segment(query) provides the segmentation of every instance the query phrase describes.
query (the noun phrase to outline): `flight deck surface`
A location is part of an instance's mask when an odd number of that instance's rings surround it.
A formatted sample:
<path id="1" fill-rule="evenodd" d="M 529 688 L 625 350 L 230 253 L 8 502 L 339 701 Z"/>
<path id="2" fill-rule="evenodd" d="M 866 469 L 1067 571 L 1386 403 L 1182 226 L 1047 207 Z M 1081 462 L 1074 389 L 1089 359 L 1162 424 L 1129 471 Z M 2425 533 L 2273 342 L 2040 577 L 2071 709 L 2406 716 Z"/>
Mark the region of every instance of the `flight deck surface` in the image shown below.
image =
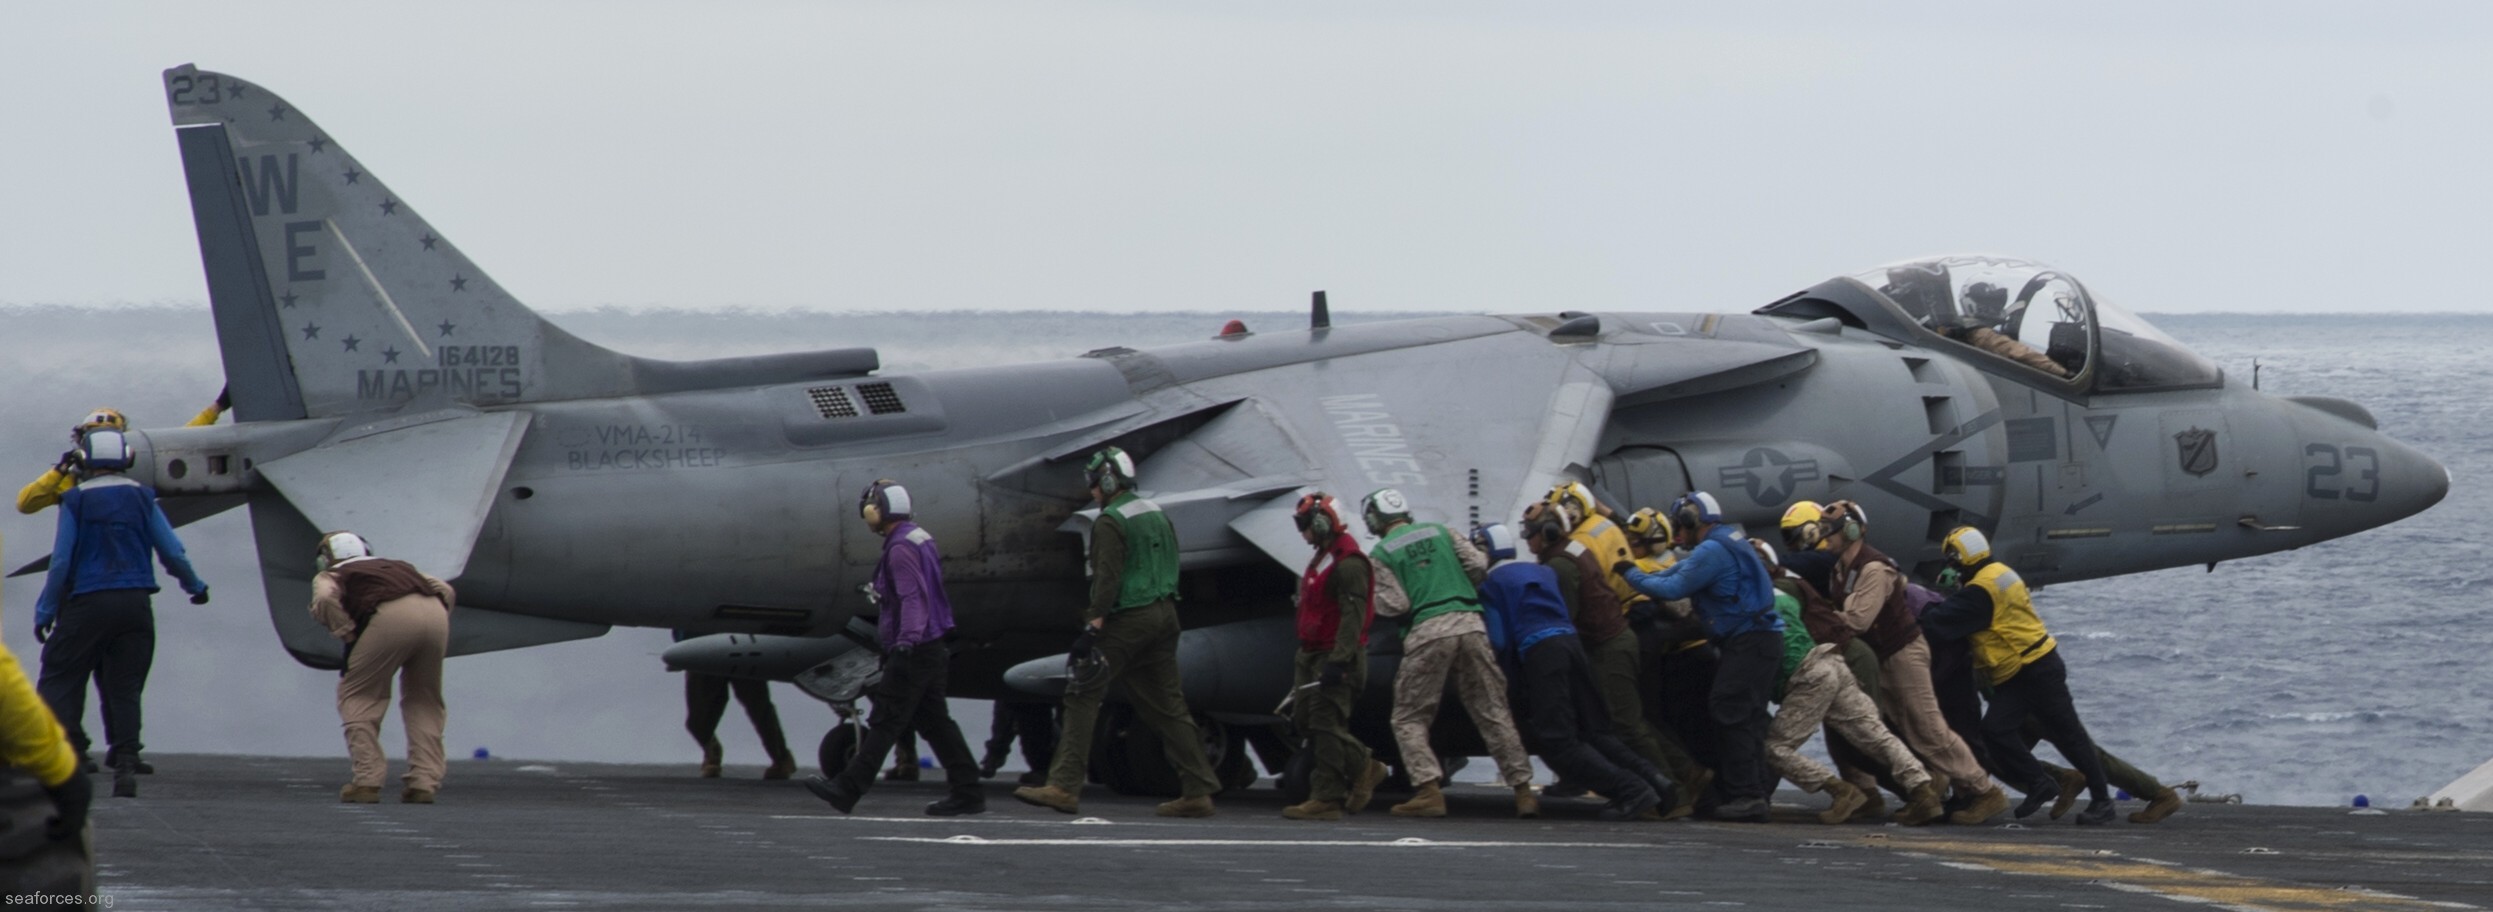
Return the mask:
<path id="1" fill-rule="evenodd" d="M 1438 820 L 1394 819 L 1378 804 L 1340 824 L 1286 821 L 1269 786 L 1226 798 L 1212 820 L 1156 819 L 1149 801 L 1089 788 L 1078 818 L 1016 803 L 1004 782 L 985 783 L 990 812 L 970 818 L 926 818 L 919 809 L 944 793 L 937 772 L 924 783 L 882 783 L 846 818 L 790 782 L 760 782 L 757 767 L 729 767 L 729 779 L 695 779 L 692 767 L 457 760 L 437 805 L 399 805 L 394 781 L 379 806 L 338 804 L 346 760 L 164 754 L 136 800 L 97 798 L 94 818 L 101 894 L 117 909 L 682 909 L 686 908 L 1428 910 L 1727 908 L 1802 909 L 2174 909 L 2177 902 L 2221 909 L 2493 909 L 2493 815 L 2193 804 L 2163 824 L 2079 828 L 2064 820 L 2021 827 L 1824 826 L 1808 821 L 1819 800 L 1786 791 L 1773 825 L 1599 822 L 1592 801 L 1550 800 L 1542 820 L 1513 820 L 1505 790 L 1467 784 L 1450 790 L 1455 816 Z"/>

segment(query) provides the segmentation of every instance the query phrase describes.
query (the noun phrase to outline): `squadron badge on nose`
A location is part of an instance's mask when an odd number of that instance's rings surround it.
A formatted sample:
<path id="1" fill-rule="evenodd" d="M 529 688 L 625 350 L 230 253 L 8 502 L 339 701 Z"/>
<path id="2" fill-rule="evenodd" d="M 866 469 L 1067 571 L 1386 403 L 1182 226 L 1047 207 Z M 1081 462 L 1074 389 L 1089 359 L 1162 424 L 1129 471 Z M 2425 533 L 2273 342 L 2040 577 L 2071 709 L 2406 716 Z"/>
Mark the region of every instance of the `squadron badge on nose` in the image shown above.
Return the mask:
<path id="1" fill-rule="evenodd" d="M 2219 455 L 2215 431 L 2195 427 L 2175 435 L 2178 451 L 2179 464 L 2182 471 L 2194 476 L 2204 476 L 2216 470 L 2219 464 Z"/>

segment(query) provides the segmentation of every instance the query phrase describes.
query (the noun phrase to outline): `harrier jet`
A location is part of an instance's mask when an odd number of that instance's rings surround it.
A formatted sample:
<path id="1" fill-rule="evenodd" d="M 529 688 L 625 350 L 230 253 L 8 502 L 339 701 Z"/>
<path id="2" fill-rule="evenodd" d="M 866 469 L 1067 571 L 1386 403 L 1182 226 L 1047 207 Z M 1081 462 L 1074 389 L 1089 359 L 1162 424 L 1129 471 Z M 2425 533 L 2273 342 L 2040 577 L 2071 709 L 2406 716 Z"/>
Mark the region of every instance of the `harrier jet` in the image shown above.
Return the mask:
<path id="1" fill-rule="evenodd" d="M 876 477 L 906 480 L 921 523 L 942 541 L 958 626 L 955 695 L 1003 696 L 1007 668 L 1062 652 L 1084 602 L 1085 456 L 1113 444 L 1139 459 L 1139 488 L 1167 511 L 1181 539 L 1187 692 L 1217 750 L 1267 716 L 1287 686 L 1292 575 L 1310 556 L 1289 517 L 1299 494 L 1400 488 L 1421 518 L 1456 525 L 1508 519 L 1560 480 L 1582 480 L 1614 508 L 1660 505 L 1689 490 L 1714 491 L 1734 520 L 1766 532 L 1793 499 L 1849 498 L 1867 507 L 1874 544 L 1907 564 L 1936 562 L 1942 535 L 1960 523 L 1981 527 L 2030 582 L 2048 583 L 2231 560 L 2309 545 L 2400 520 L 2440 501 L 2450 481 L 2435 461 L 2379 433 L 2367 410 L 2341 398 L 2269 396 L 2249 387 L 2063 271 L 2019 259 L 1935 258 L 1833 278 L 1748 312 L 1536 313 L 1331 325 L 1320 302 L 1305 325 L 1147 349 L 1109 346 L 1063 360 L 915 373 L 886 373 L 866 347 L 694 362 L 647 360 L 586 343 L 524 307 L 367 166 L 373 164 L 265 86 L 186 65 L 164 73 L 237 423 L 131 434 L 142 456 L 131 476 L 156 487 L 177 523 L 247 504 L 277 638 L 305 665 L 335 667 L 338 644 L 303 611 L 318 532 L 352 527 L 384 551 L 457 581 L 453 651 L 467 654 L 599 635 L 617 624 L 723 633 L 677 646 L 674 664 L 790 679 L 838 654 L 879 545 L 855 518 L 855 493 Z M 1166 780 L 1158 749 L 1129 738 L 1102 739 L 1115 786 Z"/>

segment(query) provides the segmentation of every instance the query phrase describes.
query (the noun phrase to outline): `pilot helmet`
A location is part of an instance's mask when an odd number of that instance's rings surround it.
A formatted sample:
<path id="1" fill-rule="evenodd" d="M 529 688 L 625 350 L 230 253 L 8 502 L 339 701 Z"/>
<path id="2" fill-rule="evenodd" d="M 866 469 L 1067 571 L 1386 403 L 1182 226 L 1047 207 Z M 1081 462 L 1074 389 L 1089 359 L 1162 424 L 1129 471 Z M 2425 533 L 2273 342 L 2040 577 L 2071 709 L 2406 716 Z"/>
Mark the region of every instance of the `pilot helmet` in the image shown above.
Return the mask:
<path id="1" fill-rule="evenodd" d="M 1392 524 L 1410 521 L 1412 517 L 1408 501 L 1401 492 L 1393 488 L 1384 488 L 1371 493 L 1362 500 L 1362 516 L 1369 533 L 1382 536 Z"/>
<path id="2" fill-rule="evenodd" d="M 2006 316 L 2008 293 L 2005 288 L 1994 283 L 1977 281 L 1968 285 L 1961 295 L 1958 325 L 1966 328 L 1983 327 L 1995 327 L 2002 323 Z"/>

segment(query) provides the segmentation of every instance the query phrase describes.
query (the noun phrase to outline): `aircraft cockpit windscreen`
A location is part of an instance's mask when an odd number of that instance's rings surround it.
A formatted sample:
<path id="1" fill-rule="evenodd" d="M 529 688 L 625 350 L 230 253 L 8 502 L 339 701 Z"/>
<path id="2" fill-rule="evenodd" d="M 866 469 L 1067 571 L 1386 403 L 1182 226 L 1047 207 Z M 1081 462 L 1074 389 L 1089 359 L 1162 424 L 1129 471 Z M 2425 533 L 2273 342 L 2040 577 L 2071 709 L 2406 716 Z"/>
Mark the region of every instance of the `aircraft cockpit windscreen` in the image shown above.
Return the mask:
<path id="1" fill-rule="evenodd" d="M 2039 263 L 1992 257 L 1953 257 L 1894 264 L 1854 276 L 1896 303 L 1921 326 L 1941 336 L 2017 364 L 2051 382 L 2065 384 L 2084 373 L 2089 355 L 2089 327 L 2095 311 L 2083 286 L 2065 274 Z"/>
<path id="2" fill-rule="evenodd" d="M 2099 367 L 2093 388 L 2096 393 L 2113 393 L 2216 386 L 2223 380 L 2220 368 L 2134 314 L 2108 301 L 2090 297 L 2100 329 Z"/>

